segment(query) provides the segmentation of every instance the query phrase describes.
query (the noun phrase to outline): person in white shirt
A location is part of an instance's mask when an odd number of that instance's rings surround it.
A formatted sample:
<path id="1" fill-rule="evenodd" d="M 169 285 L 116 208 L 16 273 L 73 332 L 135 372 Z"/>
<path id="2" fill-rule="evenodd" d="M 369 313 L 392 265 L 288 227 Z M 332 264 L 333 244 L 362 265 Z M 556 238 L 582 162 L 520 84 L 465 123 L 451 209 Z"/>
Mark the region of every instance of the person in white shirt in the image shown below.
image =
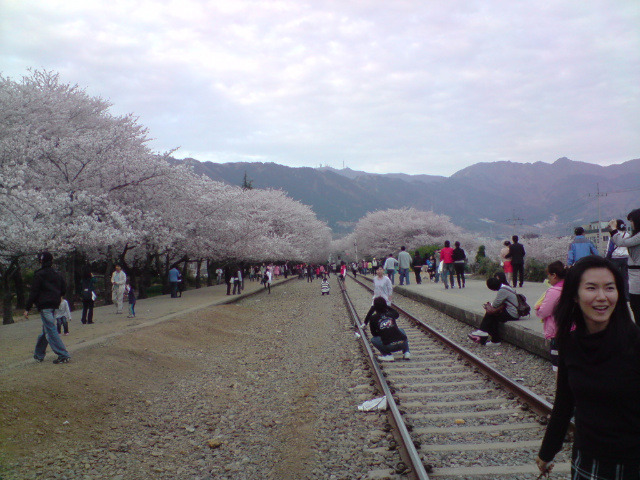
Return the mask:
<path id="1" fill-rule="evenodd" d="M 392 285 L 394 285 L 394 281 L 395 273 L 398 263 L 398 261 L 394 258 L 392 254 L 389 254 L 388 258 L 386 259 L 383 267 L 391 281 Z"/>
<path id="2" fill-rule="evenodd" d="M 116 314 L 123 314 L 123 300 L 125 288 L 127 277 L 125 273 L 122 269 L 120 265 L 115 265 L 115 270 L 112 274 L 111 278 L 112 288 L 112 299 L 116 307 Z"/>
<path id="3" fill-rule="evenodd" d="M 393 286 L 389 277 L 385 275 L 384 268 L 381 266 L 379 266 L 376 272 L 376 276 L 373 278 L 374 288 L 373 298 L 380 297 L 384 298 L 388 306 L 391 306 L 391 302 L 393 290 Z"/>

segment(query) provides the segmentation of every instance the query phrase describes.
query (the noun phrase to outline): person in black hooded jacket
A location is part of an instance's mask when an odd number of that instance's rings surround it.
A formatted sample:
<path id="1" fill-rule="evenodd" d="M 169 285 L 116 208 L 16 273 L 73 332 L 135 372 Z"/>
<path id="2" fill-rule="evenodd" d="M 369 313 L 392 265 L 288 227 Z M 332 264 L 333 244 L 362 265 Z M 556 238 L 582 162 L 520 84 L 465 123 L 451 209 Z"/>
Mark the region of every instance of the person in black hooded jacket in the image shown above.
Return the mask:
<path id="1" fill-rule="evenodd" d="M 394 309 L 388 306 L 386 300 L 382 297 L 375 297 L 373 304 L 366 316 L 364 322 L 365 327 L 370 322 L 370 329 L 372 336 L 371 343 L 383 354 L 377 358 L 382 361 L 394 361 L 393 352 L 398 351 L 402 351 L 405 360 L 409 360 L 411 356 L 407 337 L 404 331 L 397 326 L 396 320 L 399 316 L 398 312 Z"/>
<path id="2" fill-rule="evenodd" d="M 38 362 L 43 362 L 45 355 L 48 344 L 59 357 L 52 363 L 66 363 L 70 360 L 70 356 L 57 331 L 54 312 L 58 307 L 66 292 L 66 285 L 63 276 L 52 268 L 53 256 L 48 252 L 43 252 L 39 257 L 41 268 L 35 272 L 29 297 L 23 314 L 28 318 L 29 311 L 34 303 L 40 312 L 43 327 L 42 332 L 38 337 L 34 353 L 34 359 Z"/>

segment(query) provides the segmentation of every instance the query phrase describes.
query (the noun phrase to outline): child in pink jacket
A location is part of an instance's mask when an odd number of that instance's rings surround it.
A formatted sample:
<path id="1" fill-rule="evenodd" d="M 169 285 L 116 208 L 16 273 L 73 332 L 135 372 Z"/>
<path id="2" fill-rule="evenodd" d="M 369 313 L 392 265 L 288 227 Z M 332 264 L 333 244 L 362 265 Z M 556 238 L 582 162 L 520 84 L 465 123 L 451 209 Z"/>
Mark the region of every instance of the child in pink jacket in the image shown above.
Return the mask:
<path id="1" fill-rule="evenodd" d="M 541 301 L 537 302 L 535 307 L 536 315 L 543 320 L 545 339 L 550 340 L 550 351 L 553 371 L 557 372 L 558 368 L 558 352 L 555 339 L 557 330 L 557 326 L 553 316 L 553 312 L 560 298 L 566 274 L 566 269 L 561 261 L 556 261 L 547 266 L 547 275 L 548 281 L 551 286 L 545 293 Z"/>

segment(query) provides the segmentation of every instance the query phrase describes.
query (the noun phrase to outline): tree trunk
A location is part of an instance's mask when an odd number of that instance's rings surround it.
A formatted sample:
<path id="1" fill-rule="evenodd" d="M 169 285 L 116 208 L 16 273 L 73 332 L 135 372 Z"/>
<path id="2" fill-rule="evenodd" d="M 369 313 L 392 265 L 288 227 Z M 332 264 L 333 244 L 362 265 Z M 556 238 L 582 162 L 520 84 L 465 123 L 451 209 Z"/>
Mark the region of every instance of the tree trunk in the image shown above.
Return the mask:
<path id="1" fill-rule="evenodd" d="M 201 288 L 201 271 L 202 259 L 198 259 L 196 265 L 196 269 L 195 288 L 197 289 Z"/>
<path id="2" fill-rule="evenodd" d="M 183 291 L 186 290 L 187 278 L 188 270 L 189 258 L 185 256 L 184 258 L 184 262 L 182 270 L 182 287 Z"/>
<path id="3" fill-rule="evenodd" d="M 161 281 L 163 294 L 168 294 L 170 289 L 169 288 L 168 278 L 169 264 L 170 258 L 168 252 L 165 256 L 165 263 L 163 269 L 159 269 Z"/>
<path id="4" fill-rule="evenodd" d="M 76 274 L 77 252 L 75 251 L 67 256 L 65 260 L 61 263 L 64 265 L 64 275 L 66 286 L 66 294 L 65 298 L 69 305 L 70 311 L 74 311 L 74 301 L 76 297 Z"/>
<path id="5" fill-rule="evenodd" d="M 26 302 L 25 292 L 23 279 L 20 264 L 18 260 L 16 262 L 16 270 L 12 277 L 13 279 L 16 296 L 16 310 L 22 310 L 25 308 Z"/>
<path id="6" fill-rule="evenodd" d="M 210 259 L 206 259 L 207 280 L 207 286 L 213 286 L 213 278 L 212 273 L 213 265 Z"/>
<path id="7" fill-rule="evenodd" d="M 111 276 L 113 269 L 113 262 L 111 256 L 111 248 L 110 245 L 107 249 L 107 255 L 105 271 L 104 276 L 103 293 L 104 301 L 105 305 L 110 305 L 113 303 L 112 298 L 112 294 Z"/>
<path id="8" fill-rule="evenodd" d="M 152 272 L 152 265 L 155 259 L 154 255 L 147 254 L 147 257 L 143 266 L 142 271 L 140 276 L 138 292 L 138 298 L 141 299 L 148 298 L 147 290 L 151 286 Z"/>
<path id="9" fill-rule="evenodd" d="M 3 324 L 5 325 L 14 323 L 12 305 L 12 296 L 10 288 L 10 277 L 11 265 L 6 269 L 0 268 L 0 287 L 2 299 L 3 309 Z"/>

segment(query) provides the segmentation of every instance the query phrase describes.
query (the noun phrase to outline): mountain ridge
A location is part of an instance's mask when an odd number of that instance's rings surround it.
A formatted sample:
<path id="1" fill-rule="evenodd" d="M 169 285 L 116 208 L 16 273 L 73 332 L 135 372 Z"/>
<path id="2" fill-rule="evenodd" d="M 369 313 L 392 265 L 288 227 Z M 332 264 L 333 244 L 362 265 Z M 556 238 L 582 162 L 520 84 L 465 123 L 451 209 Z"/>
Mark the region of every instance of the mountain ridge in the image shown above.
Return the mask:
<path id="1" fill-rule="evenodd" d="M 219 163 L 203 162 L 190 158 L 182 160 L 171 159 L 173 163 L 190 165 L 197 173 L 228 184 L 241 185 L 246 173 L 255 188 L 281 189 L 294 199 L 312 207 L 320 219 L 327 222 L 337 236 L 348 233 L 359 219 L 369 212 L 391 208 L 413 207 L 447 215 L 458 225 L 466 230 L 495 235 L 511 234 L 515 229 L 521 232 L 561 234 L 569 234 L 575 225 L 597 220 L 597 204 L 599 200 L 602 219 L 626 217 L 627 211 L 640 207 L 637 194 L 640 189 L 640 158 L 605 166 L 576 161 L 563 157 L 553 162 L 522 163 L 507 161 L 475 163 L 447 177 L 426 174 L 412 175 L 399 173 L 381 174 L 327 167 L 290 167 L 274 163 L 250 162 Z"/>

